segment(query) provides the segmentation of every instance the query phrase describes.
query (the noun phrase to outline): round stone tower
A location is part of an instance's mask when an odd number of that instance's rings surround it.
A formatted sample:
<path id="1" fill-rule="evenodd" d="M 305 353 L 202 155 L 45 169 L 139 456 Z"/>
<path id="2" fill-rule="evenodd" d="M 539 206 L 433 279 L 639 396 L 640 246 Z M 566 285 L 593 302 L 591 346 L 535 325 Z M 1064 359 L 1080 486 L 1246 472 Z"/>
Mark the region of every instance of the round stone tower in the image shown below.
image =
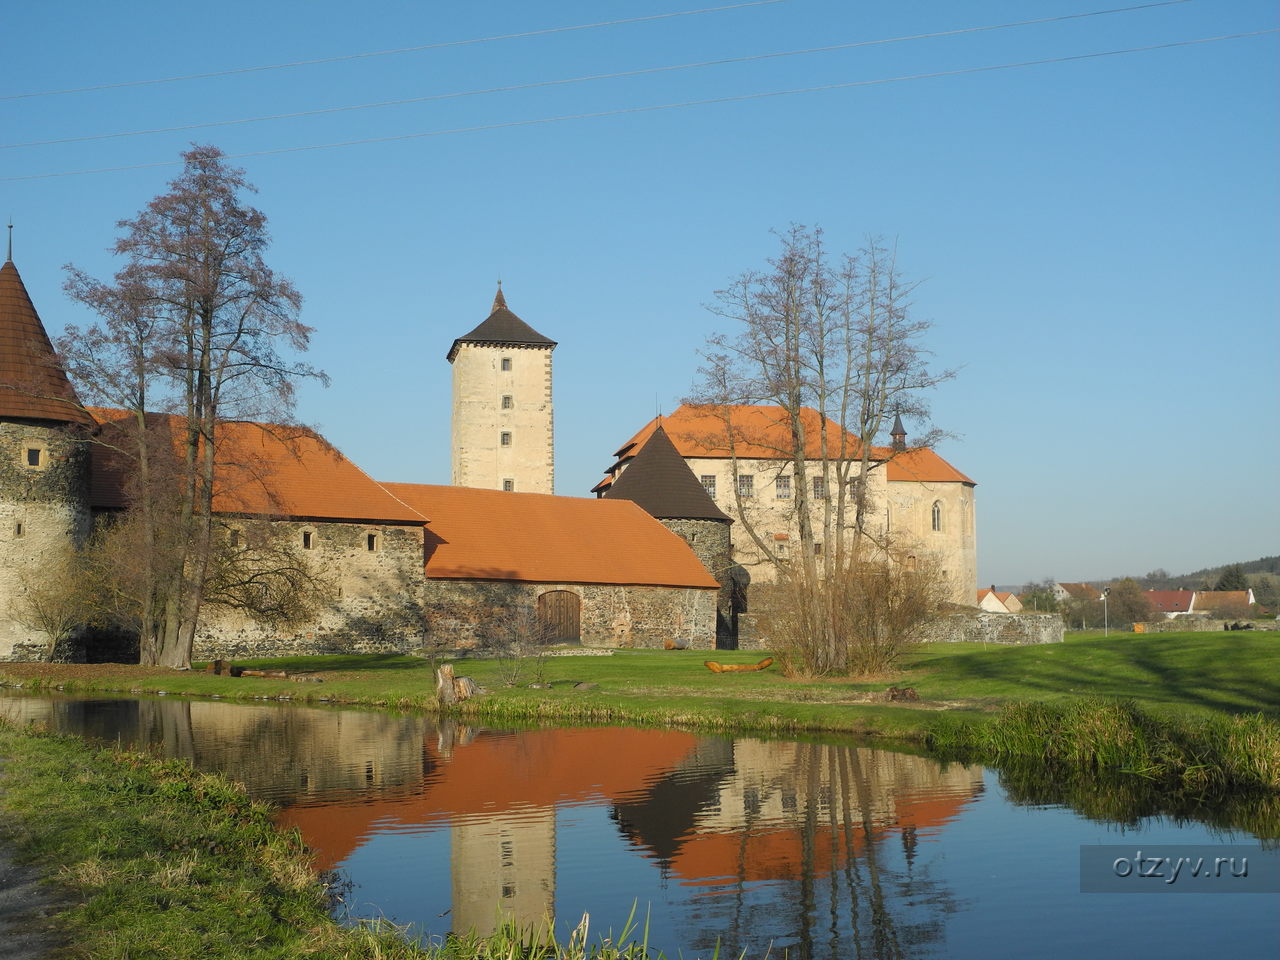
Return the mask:
<path id="1" fill-rule="evenodd" d="M 47 656 L 49 637 L 40 629 L 27 596 L 41 578 L 55 577 L 59 563 L 87 538 L 90 530 L 88 432 L 95 422 L 80 405 L 11 258 L 0 267 L 0 659 L 41 659 Z"/>
<path id="2" fill-rule="evenodd" d="M 737 644 L 737 611 L 730 531 L 732 520 L 717 506 L 659 424 L 635 454 L 600 493 L 601 498 L 632 500 L 684 540 L 711 574 L 721 585 L 717 600 L 717 648 L 735 648 Z"/>
<path id="3" fill-rule="evenodd" d="M 452 439 L 452 485 L 459 486 L 549 494 L 554 492 L 554 443 L 552 385 L 552 353 L 557 343 L 543 336 L 508 309 L 500 284 L 489 316 L 475 329 L 454 341 L 447 357 L 453 368 Z"/>

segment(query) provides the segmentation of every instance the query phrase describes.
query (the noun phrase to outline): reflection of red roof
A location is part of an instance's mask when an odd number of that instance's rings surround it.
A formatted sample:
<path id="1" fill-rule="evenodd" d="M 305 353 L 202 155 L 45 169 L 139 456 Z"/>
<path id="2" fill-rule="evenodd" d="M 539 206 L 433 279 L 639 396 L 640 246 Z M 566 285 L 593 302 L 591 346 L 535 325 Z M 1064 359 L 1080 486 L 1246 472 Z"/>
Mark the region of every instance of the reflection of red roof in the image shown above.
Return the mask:
<path id="1" fill-rule="evenodd" d="M 719 585 L 684 541 L 630 500 L 591 499 L 446 486 L 388 483 L 387 490 L 432 519 L 427 531 L 426 573 L 429 578 L 510 580 L 526 582 L 672 586 L 718 589 Z"/>
<path id="2" fill-rule="evenodd" d="M 391 494 L 313 431 L 302 428 L 250 422 L 225 422 L 217 426 L 217 477 L 213 507 L 219 513 L 323 519 L 361 520 L 421 526 L 426 518 Z M 91 499 L 94 507 L 111 509 L 125 506 L 124 482 L 132 462 L 106 444 L 93 444 L 90 452 L 93 461 Z M 149 429 L 169 432 L 177 445 L 184 421 L 176 417 L 148 414 Z M 95 408 L 91 411 L 107 432 L 126 423 L 131 415 L 125 411 Z"/>
<path id="3" fill-rule="evenodd" d="M 624 728 L 580 728 L 526 731 L 516 735 L 486 734 L 465 746 L 455 747 L 451 761 L 434 756 L 436 767 L 416 796 L 391 800 L 362 799 L 354 805 L 335 802 L 285 808 L 280 817 L 285 824 L 299 827 L 307 844 L 318 851 L 318 868 L 330 869 L 348 858 L 373 832 L 398 824 L 423 825 L 462 818 L 495 816 L 520 809 L 553 807 L 556 803 L 579 802 L 599 797 L 612 802 L 632 797 L 660 777 L 677 767 L 698 743 L 698 737 L 688 733 Z"/>
<path id="4" fill-rule="evenodd" d="M 732 454 L 746 459 L 786 459 L 790 441 L 790 422 L 785 409 L 779 406 L 758 405 L 702 406 L 684 404 L 668 417 L 655 417 L 614 454 L 618 461 L 625 462 L 637 454 L 660 424 L 683 458 L 727 458 Z M 886 461 L 887 479 L 891 482 L 944 482 L 975 483 L 931 449 L 919 448 L 896 452 L 886 447 L 873 447 L 870 455 L 877 464 Z M 861 445 L 858 438 L 812 408 L 804 407 L 801 413 L 809 459 L 822 459 L 821 425 L 826 423 L 829 459 L 854 459 L 861 456 Z M 596 492 L 606 489 L 619 464 L 614 464 L 609 476 L 592 490 Z"/>

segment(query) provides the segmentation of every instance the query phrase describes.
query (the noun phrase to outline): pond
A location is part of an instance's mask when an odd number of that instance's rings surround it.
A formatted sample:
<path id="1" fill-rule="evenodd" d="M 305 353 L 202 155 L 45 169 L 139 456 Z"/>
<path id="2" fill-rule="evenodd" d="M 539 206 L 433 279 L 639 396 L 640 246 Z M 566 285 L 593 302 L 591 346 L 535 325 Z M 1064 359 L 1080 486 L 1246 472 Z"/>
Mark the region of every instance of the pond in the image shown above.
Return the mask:
<path id="1" fill-rule="evenodd" d="M 739 954 L 824 960 L 859 957 L 1126 956 L 1275 956 L 1280 943 L 1280 899 L 1273 894 L 1080 893 L 1081 845 L 1248 844 L 1251 855 L 1277 866 L 1267 816 L 1237 816 L 1250 830 L 1159 812 L 1159 801 L 1073 784 L 1065 794 L 1080 810 L 1046 799 L 1059 788 L 1017 775 L 829 739 L 800 742 L 621 727 L 499 730 L 384 712 L 159 699 L 89 699 L 0 695 L 0 715 L 123 745 L 146 746 L 240 780 L 253 795 L 279 804 L 281 822 L 299 827 L 322 867 L 340 870 L 351 883 L 346 903 L 352 917 L 385 916 L 424 939 L 457 930 L 491 931 L 504 915 L 532 924 L 551 912 L 563 930 L 590 912 L 593 935 L 621 927 L 634 903 L 651 917 L 651 942 L 672 957 Z"/>

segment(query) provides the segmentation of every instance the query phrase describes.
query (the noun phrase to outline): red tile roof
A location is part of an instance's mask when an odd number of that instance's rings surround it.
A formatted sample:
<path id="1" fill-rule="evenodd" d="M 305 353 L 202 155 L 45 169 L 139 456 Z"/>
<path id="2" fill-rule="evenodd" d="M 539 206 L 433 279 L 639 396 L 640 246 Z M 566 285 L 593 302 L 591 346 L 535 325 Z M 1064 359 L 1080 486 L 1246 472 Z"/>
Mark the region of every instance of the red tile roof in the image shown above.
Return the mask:
<path id="1" fill-rule="evenodd" d="M 386 489 L 432 520 L 427 530 L 426 576 L 441 579 L 486 579 L 528 582 L 670 586 L 718 589 L 719 585 L 684 542 L 632 501 L 579 498 L 445 486 L 387 483 Z"/>
<path id="2" fill-rule="evenodd" d="M 1190 590 L 1148 590 L 1144 592 L 1154 609 L 1163 613 L 1185 613 L 1191 611 L 1192 601 L 1196 596 L 1195 592 Z"/>
<path id="3" fill-rule="evenodd" d="M 92 425 L 92 419 L 81 409 L 78 398 L 70 384 L 17 270 L 10 260 L 0 266 L 0 416 L 38 419 Z"/>
<path id="4" fill-rule="evenodd" d="M 789 419 L 783 407 L 772 405 L 736 405 L 720 407 L 683 404 L 672 414 L 651 420 L 614 454 L 620 463 L 634 457 L 660 424 L 683 458 L 727 458 L 731 455 L 729 437 L 733 438 L 733 452 L 739 457 L 751 459 L 786 459 L 790 437 Z M 931 450 L 922 448 L 896 452 L 886 447 L 872 447 L 871 456 L 877 462 L 888 461 L 885 474 L 890 482 L 958 482 L 974 485 L 973 481 Z M 809 459 L 821 459 L 821 425 L 826 422 L 829 456 L 855 458 L 862 454 L 858 438 L 812 408 L 804 407 L 802 413 Z M 607 477 L 592 492 L 604 490 L 610 481 Z M 609 472 L 616 473 L 617 463 Z"/>
<path id="5" fill-rule="evenodd" d="M 1251 590 L 1240 590 L 1238 591 L 1197 591 L 1195 595 L 1195 605 L 1198 610 L 1211 610 L 1221 607 L 1246 607 L 1250 605 L 1250 598 Z"/>
<path id="6" fill-rule="evenodd" d="M 217 433 L 217 478 L 213 506 L 220 513 L 333 520 L 353 520 L 420 526 L 427 521 L 423 515 L 394 496 L 313 431 L 302 428 L 260 423 L 223 423 Z M 91 501 L 96 508 L 119 508 L 125 506 L 125 479 L 132 467 L 129 460 L 111 447 L 93 443 Z M 106 431 L 121 429 L 129 417 L 128 412 L 95 408 L 93 412 Z M 171 431 L 177 444 L 182 421 L 166 415 L 147 415 L 152 429 Z"/>
<path id="7" fill-rule="evenodd" d="M 1073 582 L 1069 583 L 1058 583 L 1057 585 L 1067 592 L 1069 596 L 1076 600 L 1097 600 L 1101 598 L 1101 594 L 1096 588 L 1089 584 L 1080 582 Z"/>

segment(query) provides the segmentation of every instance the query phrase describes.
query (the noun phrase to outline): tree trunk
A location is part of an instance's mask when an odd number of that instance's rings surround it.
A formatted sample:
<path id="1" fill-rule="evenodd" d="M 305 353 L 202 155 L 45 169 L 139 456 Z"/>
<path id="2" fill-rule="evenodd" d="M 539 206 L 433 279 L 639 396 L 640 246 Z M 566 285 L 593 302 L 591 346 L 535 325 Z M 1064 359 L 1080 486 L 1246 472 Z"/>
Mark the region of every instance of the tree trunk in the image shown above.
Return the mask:
<path id="1" fill-rule="evenodd" d="M 443 705 L 452 705 L 457 702 L 457 695 L 454 681 L 453 668 L 452 664 L 445 664 L 437 670 L 436 677 L 437 699 Z"/>

